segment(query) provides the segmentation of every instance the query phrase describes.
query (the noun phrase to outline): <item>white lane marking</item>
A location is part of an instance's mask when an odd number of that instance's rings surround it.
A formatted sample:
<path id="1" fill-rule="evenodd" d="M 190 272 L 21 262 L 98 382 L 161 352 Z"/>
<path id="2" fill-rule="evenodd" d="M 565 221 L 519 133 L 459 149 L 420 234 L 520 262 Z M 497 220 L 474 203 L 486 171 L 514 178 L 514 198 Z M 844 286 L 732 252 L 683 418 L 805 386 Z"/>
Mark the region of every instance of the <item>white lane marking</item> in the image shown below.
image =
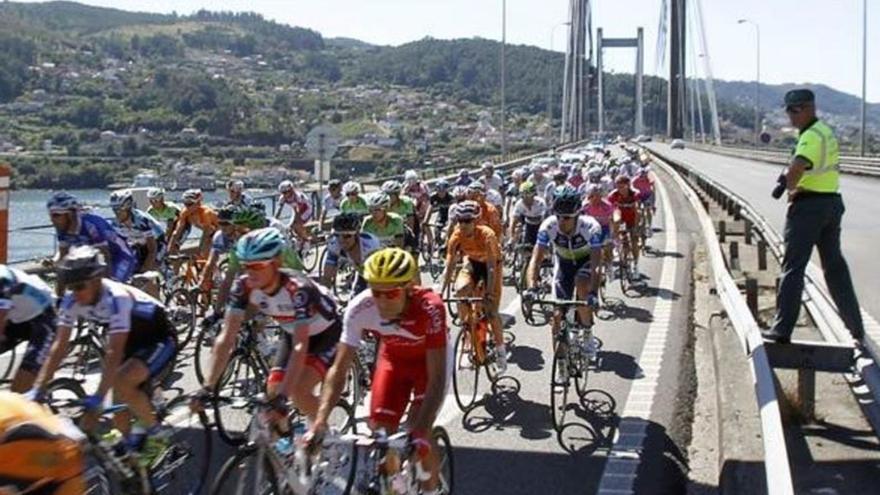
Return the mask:
<path id="1" fill-rule="evenodd" d="M 650 326 L 638 360 L 641 370 L 640 376 L 632 386 L 622 413 L 616 436 L 603 472 L 598 491 L 599 495 L 626 494 L 635 494 L 635 483 L 648 424 L 659 381 L 662 362 L 661 354 L 665 348 L 670 328 L 673 302 L 671 298 L 657 298 L 652 314 L 654 318 Z M 677 228 L 670 201 L 666 189 L 661 181 L 655 180 L 662 203 L 664 216 L 665 245 L 664 250 L 670 253 L 677 252 Z M 664 257 L 658 288 L 674 291 L 678 263 L 676 257 Z"/>

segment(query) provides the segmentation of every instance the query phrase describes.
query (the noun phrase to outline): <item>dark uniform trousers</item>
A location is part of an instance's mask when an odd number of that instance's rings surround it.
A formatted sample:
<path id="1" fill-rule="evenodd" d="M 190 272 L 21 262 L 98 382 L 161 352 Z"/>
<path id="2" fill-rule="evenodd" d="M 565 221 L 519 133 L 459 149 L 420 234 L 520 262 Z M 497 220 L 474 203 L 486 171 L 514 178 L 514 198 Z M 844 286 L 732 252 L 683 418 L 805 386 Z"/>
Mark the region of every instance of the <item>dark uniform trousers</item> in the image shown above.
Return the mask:
<path id="1" fill-rule="evenodd" d="M 802 193 L 797 196 L 788 208 L 784 233 L 785 250 L 782 269 L 782 277 L 777 296 L 777 313 L 772 332 L 782 336 L 790 336 L 798 319 L 801 306 L 805 271 L 815 245 L 818 249 L 827 287 L 843 321 L 854 337 L 860 339 L 864 333 L 860 309 L 847 264 L 841 252 L 840 240 L 842 216 L 845 210 L 841 196 L 837 194 L 820 194 Z"/>

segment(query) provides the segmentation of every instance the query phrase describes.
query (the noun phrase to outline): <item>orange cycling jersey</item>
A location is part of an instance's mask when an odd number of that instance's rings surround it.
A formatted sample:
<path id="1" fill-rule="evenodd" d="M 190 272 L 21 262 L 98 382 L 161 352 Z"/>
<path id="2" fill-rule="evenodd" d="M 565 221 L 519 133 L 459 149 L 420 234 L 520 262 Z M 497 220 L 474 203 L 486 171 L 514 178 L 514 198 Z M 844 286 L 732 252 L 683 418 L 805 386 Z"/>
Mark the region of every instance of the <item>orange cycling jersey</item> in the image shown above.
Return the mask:
<path id="1" fill-rule="evenodd" d="M 213 231 L 219 229 L 219 222 L 217 214 L 213 209 L 205 205 L 199 205 L 194 208 L 184 208 L 179 217 L 179 224 L 184 225 L 190 224 L 202 230 L 208 230 Z"/>
<path id="2" fill-rule="evenodd" d="M 497 261 L 501 259 L 500 248 L 498 239 L 492 229 L 483 225 L 479 225 L 475 226 L 473 235 L 468 236 L 463 233 L 460 225 L 457 225 L 450 236 L 447 242 L 447 267 L 453 263 L 456 252 L 459 251 L 465 256 L 474 261 L 485 263 L 490 259 Z"/>
<path id="3" fill-rule="evenodd" d="M 490 204 L 484 200 L 480 202 L 481 214 L 479 221 L 480 224 L 490 227 L 497 239 L 501 239 L 503 228 L 501 221 L 501 217 L 494 205 Z"/>

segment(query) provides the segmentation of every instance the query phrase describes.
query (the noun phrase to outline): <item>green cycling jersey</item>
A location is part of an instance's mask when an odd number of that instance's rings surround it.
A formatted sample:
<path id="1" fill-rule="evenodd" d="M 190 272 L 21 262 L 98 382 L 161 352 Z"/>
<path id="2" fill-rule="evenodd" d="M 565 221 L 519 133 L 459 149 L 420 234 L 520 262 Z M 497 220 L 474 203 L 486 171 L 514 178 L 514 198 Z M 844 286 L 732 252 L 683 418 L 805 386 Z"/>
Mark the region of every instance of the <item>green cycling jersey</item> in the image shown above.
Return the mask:
<path id="1" fill-rule="evenodd" d="M 369 208 L 365 199 L 358 195 L 354 201 L 350 197 L 346 197 L 340 204 L 340 210 L 345 213 L 350 212 L 357 213 L 363 215 L 369 214 Z"/>
<path id="2" fill-rule="evenodd" d="M 404 218 L 410 217 L 415 215 L 415 204 L 411 198 L 403 196 L 400 196 L 397 204 L 395 205 L 389 206 L 388 211 L 395 214 L 399 215 Z"/>
<path id="3" fill-rule="evenodd" d="M 365 217 L 362 227 L 362 231 L 373 235 L 377 237 L 383 247 L 394 246 L 397 237 L 403 238 L 406 232 L 404 220 L 400 215 L 389 212 L 386 213 L 387 219 L 385 225 L 379 225 L 371 216 Z"/>

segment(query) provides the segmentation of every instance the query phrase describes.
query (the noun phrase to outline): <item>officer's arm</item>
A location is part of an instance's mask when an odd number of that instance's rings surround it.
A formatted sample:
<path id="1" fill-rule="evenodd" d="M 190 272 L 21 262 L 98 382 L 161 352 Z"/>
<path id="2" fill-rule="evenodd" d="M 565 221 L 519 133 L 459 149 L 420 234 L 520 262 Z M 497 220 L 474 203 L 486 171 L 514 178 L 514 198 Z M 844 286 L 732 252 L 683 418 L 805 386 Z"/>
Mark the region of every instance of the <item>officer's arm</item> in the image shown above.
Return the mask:
<path id="1" fill-rule="evenodd" d="M 794 191 L 806 170 L 812 167 L 812 163 L 805 157 L 798 155 L 792 159 L 790 164 L 786 173 L 786 186 L 788 191 Z"/>

